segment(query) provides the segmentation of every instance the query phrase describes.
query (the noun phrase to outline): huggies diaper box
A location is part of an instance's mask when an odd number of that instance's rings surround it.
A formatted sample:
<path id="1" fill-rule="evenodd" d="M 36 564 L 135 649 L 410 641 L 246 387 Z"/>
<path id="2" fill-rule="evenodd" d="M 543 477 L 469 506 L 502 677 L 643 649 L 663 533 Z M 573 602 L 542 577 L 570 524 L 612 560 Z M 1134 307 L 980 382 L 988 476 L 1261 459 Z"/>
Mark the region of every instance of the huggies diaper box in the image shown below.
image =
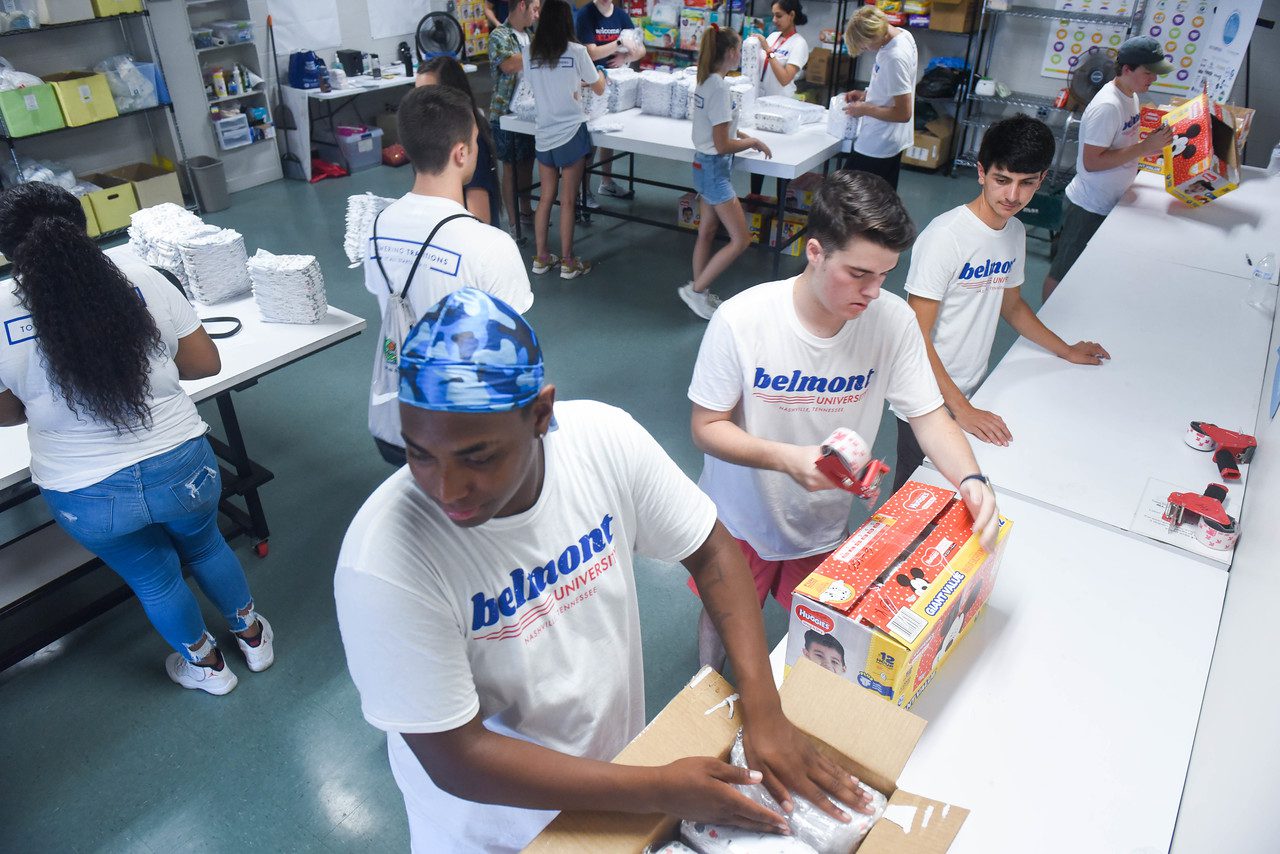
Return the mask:
<path id="1" fill-rule="evenodd" d="M 889 499 L 879 511 L 796 587 L 793 595 L 785 662 L 789 670 L 803 657 L 905 708 L 909 709 L 977 617 L 991 592 L 1012 524 L 1002 516 L 995 551 L 989 554 L 980 547 L 968 509 L 954 491 L 911 480 Z"/>

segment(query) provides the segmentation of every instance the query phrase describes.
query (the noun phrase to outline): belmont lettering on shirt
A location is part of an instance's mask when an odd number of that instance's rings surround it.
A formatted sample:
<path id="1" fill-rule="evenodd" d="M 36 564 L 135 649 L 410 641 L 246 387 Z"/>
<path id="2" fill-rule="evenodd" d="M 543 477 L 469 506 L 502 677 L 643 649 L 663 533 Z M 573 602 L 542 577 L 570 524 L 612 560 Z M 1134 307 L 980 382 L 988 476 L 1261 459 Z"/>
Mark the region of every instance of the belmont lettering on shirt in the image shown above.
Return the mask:
<path id="1" fill-rule="evenodd" d="M 964 287 L 979 287 L 987 285 L 1002 285 L 1008 282 L 1008 275 L 1014 264 L 1013 259 L 1003 261 L 996 259 L 987 259 L 986 261 L 975 266 L 965 261 L 957 277 Z"/>
<path id="2" fill-rule="evenodd" d="M 494 625 L 503 617 L 515 617 L 522 608 L 536 604 L 546 590 L 555 588 L 581 567 L 587 567 L 594 556 L 611 549 L 614 537 L 612 529 L 614 516 L 606 514 L 601 523 L 570 544 L 557 556 L 527 572 L 523 567 L 510 571 L 511 584 L 491 597 L 482 592 L 472 595 L 473 611 L 472 632 Z M 484 636 L 478 639 L 493 639 L 518 636 L 519 632 L 504 631 Z M 551 596 L 546 603 L 547 608 L 556 600 Z"/>
<path id="3" fill-rule="evenodd" d="M 1122 134 L 1127 131 L 1139 122 L 1140 118 L 1140 114 L 1136 113 L 1126 120 L 1121 129 Z"/>
<path id="4" fill-rule="evenodd" d="M 753 382 L 755 388 L 782 392 L 839 393 L 853 391 L 862 391 L 868 387 L 875 372 L 874 367 L 863 374 L 845 376 L 825 377 L 804 374 L 798 370 L 787 373 L 771 375 L 761 367 L 757 367 Z"/>

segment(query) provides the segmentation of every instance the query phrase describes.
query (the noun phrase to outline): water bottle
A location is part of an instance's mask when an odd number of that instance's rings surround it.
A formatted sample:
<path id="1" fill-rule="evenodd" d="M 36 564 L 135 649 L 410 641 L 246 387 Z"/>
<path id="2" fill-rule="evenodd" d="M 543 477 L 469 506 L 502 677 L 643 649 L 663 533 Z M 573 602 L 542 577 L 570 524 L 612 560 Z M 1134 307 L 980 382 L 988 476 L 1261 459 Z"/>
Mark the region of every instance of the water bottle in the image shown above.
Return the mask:
<path id="1" fill-rule="evenodd" d="M 1280 142 L 1277 143 L 1272 152 L 1269 165 L 1267 170 L 1269 175 L 1275 175 L 1280 174 Z"/>
<path id="2" fill-rule="evenodd" d="M 1254 277 L 1249 289 L 1247 301 L 1250 305 L 1269 317 L 1273 314 L 1276 307 L 1277 298 L 1276 265 L 1276 252 L 1269 252 L 1254 266 Z"/>

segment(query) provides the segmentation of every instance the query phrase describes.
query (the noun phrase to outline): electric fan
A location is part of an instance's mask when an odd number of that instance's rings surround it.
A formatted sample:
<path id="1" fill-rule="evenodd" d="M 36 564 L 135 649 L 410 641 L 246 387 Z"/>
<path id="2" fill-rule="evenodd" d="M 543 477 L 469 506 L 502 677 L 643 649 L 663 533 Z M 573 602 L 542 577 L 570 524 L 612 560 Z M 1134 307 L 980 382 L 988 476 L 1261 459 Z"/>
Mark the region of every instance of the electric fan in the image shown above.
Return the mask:
<path id="1" fill-rule="evenodd" d="M 419 22 L 416 33 L 416 45 L 420 64 L 440 56 L 450 56 L 462 61 L 465 49 L 465 40 L 462 25 L 452 13 L 441 11 L 433 11 L 424 16 Z"/>
<path id="2" fill-rule="evenodd" d="M 1074 110 L 1083 109 L 1097 94 L 1105 84 L 1116 76 L 1116 51 L 1109 49 L 1091 48 L 1071 71 L 1067 86 L 1070 97 L 1069 106 Z"/>

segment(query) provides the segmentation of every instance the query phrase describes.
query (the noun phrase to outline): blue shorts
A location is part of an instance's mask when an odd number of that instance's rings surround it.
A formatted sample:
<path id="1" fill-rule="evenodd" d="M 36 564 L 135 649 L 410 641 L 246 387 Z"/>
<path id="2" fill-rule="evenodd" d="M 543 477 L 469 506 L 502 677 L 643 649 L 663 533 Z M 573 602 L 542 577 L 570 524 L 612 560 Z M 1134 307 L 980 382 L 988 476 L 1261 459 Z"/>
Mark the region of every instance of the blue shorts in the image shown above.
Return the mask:
<path id="1" fill-rule="evenodd" d="M 515 163 L 534 159 L 534 141 L 532 135 L 503 130 L 498 120 L 494 118 L 491 122 L 491 132 L 494 144 L 494 153 L 497 160 L 506 163 Z"/>
<path id="2" fill-rule="evenodd" d="M 559 147 L 546 151 L 536 151 L 536 158 L 541 164 L 558 169 L 563 169 L 573 165 L 591 154 L 592 146 L 589 130 L 584 122 L 571 139 Z"/>
<path id="3" fill-rule="evenodd" d="M 712 155 L 696 152 L 692 167 L 694 186 L 695 190 L 705 201 L 714 206 L 726 203 L 736 196 L 730 177 L 733 156 L 729 154 L 721 155 Z"/>

